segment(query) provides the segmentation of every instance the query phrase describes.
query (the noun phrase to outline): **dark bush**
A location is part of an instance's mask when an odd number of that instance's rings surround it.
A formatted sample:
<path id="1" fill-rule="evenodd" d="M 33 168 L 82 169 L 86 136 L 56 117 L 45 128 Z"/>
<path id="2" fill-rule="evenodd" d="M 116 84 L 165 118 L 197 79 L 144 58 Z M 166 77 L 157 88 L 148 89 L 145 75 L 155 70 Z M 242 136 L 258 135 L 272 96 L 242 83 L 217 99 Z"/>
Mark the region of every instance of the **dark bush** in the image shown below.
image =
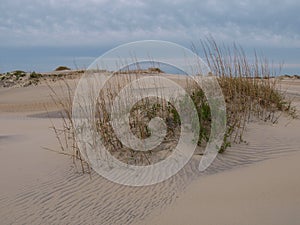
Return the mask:
<path id="1" fill-rule="evenodd" d="M 56 68 L 55 71 L 62 71 L 67 70 L 71 70 L 71 69 L 65 66 L 60 66 Z"/>
<path id="2" fill-rule="evenodd" d="M 40 78 L 42 75 L 38 73 L 34 72 L 33 71 L 30 75 L 30 77 L 31 79 Z"/>

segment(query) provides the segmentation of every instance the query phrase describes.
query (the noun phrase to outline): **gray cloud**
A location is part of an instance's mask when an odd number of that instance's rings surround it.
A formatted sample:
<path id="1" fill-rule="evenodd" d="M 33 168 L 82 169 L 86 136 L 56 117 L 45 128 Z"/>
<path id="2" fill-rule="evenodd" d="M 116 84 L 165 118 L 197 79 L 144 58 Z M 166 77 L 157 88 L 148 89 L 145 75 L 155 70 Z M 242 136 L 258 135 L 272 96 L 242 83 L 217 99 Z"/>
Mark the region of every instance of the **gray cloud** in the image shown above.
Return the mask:
<path id="1" fill-rule="evenodd" d="M 2 46 L 34 46 L 101 45 L 114 44 L 141 39 L 161 39 L 179 42 L 192 42 L 211 34 L 217 39 L 226 42 L 236 41 L 242 44 L 258 46 L 271 46 L 300 47 L 300 17 L 298 11 L 300 7 L 300 2 L 296 0 L 281 1 L 235 0 L 226 1 L 222 0 L 211 0 L 207 1 L 191 0 L 180 1 L 164 0 L 143 1 L 135 0 L 88 0 L 56 0 L 2 0 L 0 7 L 0 40 Z"/>

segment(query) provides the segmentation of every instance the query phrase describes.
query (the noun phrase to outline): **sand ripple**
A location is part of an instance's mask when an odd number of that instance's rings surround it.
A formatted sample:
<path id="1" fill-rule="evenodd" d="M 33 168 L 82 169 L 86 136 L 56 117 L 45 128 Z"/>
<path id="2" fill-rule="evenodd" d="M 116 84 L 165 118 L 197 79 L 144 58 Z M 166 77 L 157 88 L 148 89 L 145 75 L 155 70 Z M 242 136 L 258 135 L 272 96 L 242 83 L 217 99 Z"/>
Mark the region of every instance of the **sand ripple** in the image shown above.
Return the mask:
<path id="1" fill-rule="evenodd" d="M 283 120 L 277 125 L 268 125 L 250 124 L 245 139 L 248 143 L 235 145 L 223 154 L 218 156 L 211 166 L 205 172 L 200 173 L 197 168 L 201 156 L 194 156 L 190 162 L 177 174 L 166 181 L 158 184 L 146 187 L 132 187 L 122 186 L 111 182 L 94 173 L 91 180 L 89 176 L 78 173 L 70 161 L 61 168 L 54 169 L 51 173 L 45 174 L 44 178 L 22 188 L 11 194 L 0 193 L 0 224 L 37 224 L 50 225 L 61 224 L 141 224 L 148 216 L 158 214 L 165 208 L 173 203 L 192 181 L 202 179 L 204 176 L 247 165 L 263 160 L 284 155 L 299 150 L 300 143 L 299 134 L 300 120 L 293 121 L 287 126 L 288 121 Z M 35 106 L 36 111 L 42 109 L 43 105 L 29 102 L 23 105 L 15 106 L 2 102 L 2 111 L 22 111 Z M 9 139 L 0 136 L 0 143 Z M 43 113 L 37 117 L 44 117 Z M 32 119 L 28 117 L 21 118 Z M 57 116 L 56 112 L 53 117 Z"/>
<path id="2" fill-rule="evenodd" d="M 71 166 L 63 171 L 58 169 L 54 172 L 48 175 L 44 180 L 25 187 L 14 195 L 0 196 L 0 212 L 1 224 L 141 224 L 144 219 L 151 214 L 157 214 L 170 204 L 175 201 L 177 196 L 194 180 L 208 175 L 270 158 L 275 157 L 295 151 L 299 151 L 299 135 L 287 131 L 284 124 L 274 126 L 268 125 L 251 124 L 246 139 L 250 143 L 235 145 L 223 154 L 218 156 L 209 169 L 202 173 L 198 172 L 197 167 L 201 156 L 195 156 L 182 171 L 168 180 L 162 183 L 146 187 L 128 187 L 119 185 L 111 182 L 93 173 L 91 178 L 87 175 L 83 175 L 75 172 L 75 169 Z M 299 120 L 293 123 L 297 123 L 290 130 L 296 129 L 299 124 Z"/>

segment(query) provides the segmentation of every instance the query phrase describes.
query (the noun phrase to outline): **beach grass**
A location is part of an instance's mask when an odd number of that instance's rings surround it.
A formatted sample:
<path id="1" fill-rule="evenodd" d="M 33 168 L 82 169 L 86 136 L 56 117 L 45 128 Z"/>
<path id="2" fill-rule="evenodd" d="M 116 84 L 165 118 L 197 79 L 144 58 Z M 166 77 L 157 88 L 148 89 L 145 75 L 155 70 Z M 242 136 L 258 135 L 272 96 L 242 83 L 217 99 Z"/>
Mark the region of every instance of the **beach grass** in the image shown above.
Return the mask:
<path id="1" fill-rule="evenodd" d="M 252 121 L 260 121 L 272 123 L 276 123 L 282 114 L 286 114 L 292 117 L 295 116 L 295 109 L 291 106 L 291 102 L 280 89 L 275 76 L 279 73 L 267 59 L 254 53 L 251 61 L 246 55 L 242 47 L 235 45 L 230 46 L 218 45 L 214 39 L 210 38 L 200 42 L 200 50 L 194 47 L 195 52 L 203 52 L 207 63 L 211 70 L 212 74 L 216 76 L 223 93 L 226 104 L 226 131 L 223 143 L 219 150 L 221 154 L 230 147 L 232 143 L 244 142 L 243 136 L 248 123 Z M 116 74 L 116 78 L 106 84 L 105 91 L 101 90 L 97 99 L 95 127 L 105 146 L 113 156 L 126 163 L 136 165 L 148 165 L 164 159 L 169 155 L 177 144 L 181 121 L 175 108 L 161 97 L 141 99 L 130 111 L 130 130 L 140 139 L 145 139 L 151 135 L 148 124 L 153 117 L 161 117 L 167 125 L 167 131 L 165 139 L 158 148 L 147 152 L 134 151 L 123 145 L 116 135 L 111 125 L 110 109 L 116 96 L 124 86 L 142 76 L 142 71 L 138 69 Z M 73 91 L 67 81 L 63 81 L 62 92 L 67 91 L 67 98 L 61 96 L 56 90 L 52 89 L 54 102 L 62 109 L 61 116 L 63 120 L 62 128 L 53 127 L 56 136 L 61 148 L 61 152 L 72 156 L 75 164 L 78 159 L 83 172 L 90 172 L 89 162 L 86 162 L 79 149 L 76 142 L 74 125 L 72 119 L 72 113 Z M 186 77 L 180 84 L 186 88 L 196 107 L 201 127 L 197 144 L 204 147 L 209 139 L 211 128 L 211 114 L 208 102 L 202 89 Z M 164 76 L 161 70 L 152 68 L 156 76 Z"/>

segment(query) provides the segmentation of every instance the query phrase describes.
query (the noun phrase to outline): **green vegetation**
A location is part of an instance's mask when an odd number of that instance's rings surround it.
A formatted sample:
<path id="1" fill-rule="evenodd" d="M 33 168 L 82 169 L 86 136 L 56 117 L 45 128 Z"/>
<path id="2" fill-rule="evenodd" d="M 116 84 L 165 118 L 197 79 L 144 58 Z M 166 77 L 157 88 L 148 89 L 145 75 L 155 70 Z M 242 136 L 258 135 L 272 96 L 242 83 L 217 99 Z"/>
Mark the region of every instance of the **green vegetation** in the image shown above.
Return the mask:
<path id="1" fill-rule="evenodd" d="M 71 70 L 71 69 L 65 66 L 60 66 L 56 68 L 55 71 L 62 71 L 67 70 Z"/>
<path id="2" fill-rule="evenodd" d="M 33 71 L 34 72 L 30 73 L 30 77 L 29 75 L 30 79 L 37 79 L 43 76 L 42 75 L 42 74 L 37 73 Z"/>
<path id="3" fill-rule="evenodd" d="M 6 78 L 10 79 L 8 78 L 10 78 L 18 80 L 22 77 L 25 77 L 26 76 L 26 72 L 19 70 L 15 70 L 17 71 L 8 72 L 5 74 Z"/>
<path id="4" fill-rule="evenodd" d="M 13 76 L 16 76 L 18 80 L 21 76 L 22 77 L 26 76 L 26 72 L 18 70 L 14 71 L 10 74 Z"/>
<path id="5" fill-rule="evenodd" d="M 1 80 L 0 86 L 7 87 L 13 86 L 13 85 L 19 81 L 24 80 L 27 74 L 26 73 L 26 72 L 20 70 L 16 70 L 16 71 L 9 72 L 2 74 L 0 74 L 0 82 Z"/>

